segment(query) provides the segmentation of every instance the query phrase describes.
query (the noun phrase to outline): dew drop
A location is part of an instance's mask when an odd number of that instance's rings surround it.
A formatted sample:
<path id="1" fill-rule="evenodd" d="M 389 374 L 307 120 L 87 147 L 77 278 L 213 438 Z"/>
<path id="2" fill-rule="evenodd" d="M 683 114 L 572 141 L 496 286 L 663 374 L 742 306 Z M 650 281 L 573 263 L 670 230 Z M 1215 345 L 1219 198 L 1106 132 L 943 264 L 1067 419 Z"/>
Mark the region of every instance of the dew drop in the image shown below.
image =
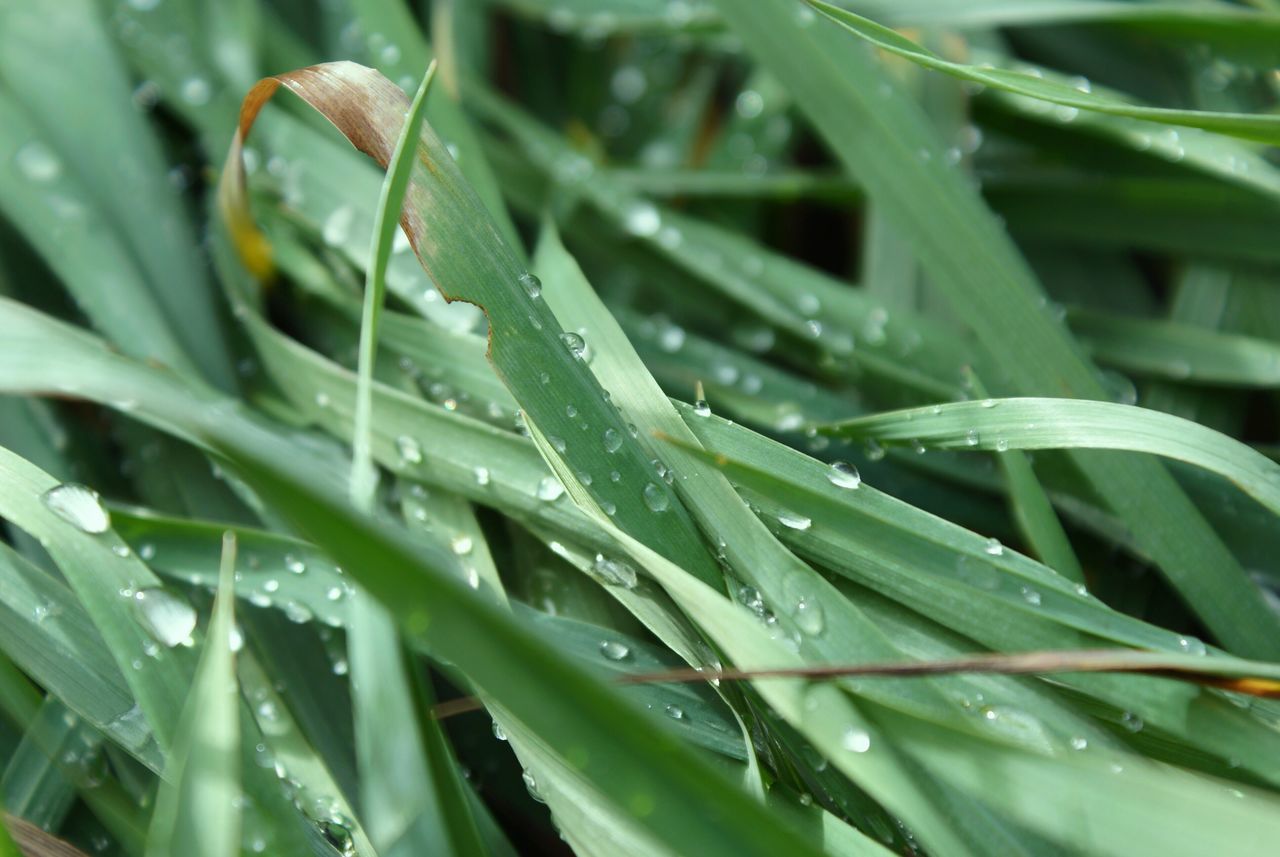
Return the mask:
<path id="1" fill-rule="evenodd" d="M 18 169 L 27 179 L 37 182 L 45 182 L 54 180 L 60 175 L 62 167 L 61 162 L 51 149 L 41 142 L 33 140 L 23 145 L 16 153 L 15 160 Z"/>
<path id="2" fill-rule="evenodd" d="M 857 489 L 861 484 L 860 474 L 856 466 L 843 461 L 837 461 L 831 464 L 827 474 L 828 480 L 835 486 L 846 489 Z"/>
<path id="3" fill-rule="evenodd" d="M 473 473 L 477 484 L 481 486 L 486 486 L 490 484 L 491 477 L 490 472 L 486 467 L 478 466 L 474 469 Z"/>
<path id="4" fill-rule="evenodd" d="M 658 345 L 664 352 L 671 353 L 679 352 L 685 342 L 686 336 L 684 329 L 677 325 L 673 324 L 669 324 L 663 328 L 658 337 Z"/>
<path id="5" fill-rule="evenodd" d="M 421 447 L 417 440 L 410 436 L 406 435 L 399 435 L 394 442 L 398 453 L 402 461 L 408 464 L 420 464 L 423 460 L 423 455 Z"/>
<path id="6" fill-rule="evenodd" d="M 212 92 L 208 81 L 200 77 L 190 77 L 181 84 L 180 93 L 183 100 L 193 106 L 203 106 L 209 102 Z"/>
<path id="7" fill-rule="evenodd" d="M 606 585 L 617 586 L 630 590 L 637 586 L 638 578 L 637 573 L 631 566 L 624 562 L 607 558 L 602 554 L 597 554 L 592 567 L 593 574 Z"/>
<path id="8" fill-rule="evenodd" d="M 810 518 L 790 512 L 783 512 L 778 515 L 778 522 L 788 528 L 800 531 L 806 531 L 812 526 L 812 522 Z"/>
<path id="9" fill-rule="evenodd" d="M 582 336 L 573 332 L 562 332 L 559 338 L 569 352 L 575 357 L 582 358 L 586 348 L 586 343 Z"/>
<path id="10" fill-rule="evenodd" d="M 109 513 L 102 504 L 97 493 L 86 486 L 75 483 L 64 483 L 45 492 L 42 499 L 47 508 L 83 532 L 94 534 L 99 534 L 109 530 L 111 523 Z"/>
<path id="11" fill-rule="evenodd" d="M 661 228 L 661 217 L 657 209 L 653 204 L 646 202 L 641 202 L 633 205 L 629 208 L 625 216 L 625 229 L 631 234 L 638 237 L 651 237 L 657 234 Z"/>
<path id="12" fill-rule="evenodd" d="M 630 648 L 625 644 L 614 640 L 607 640 L 600 643 L 599 650 L 602 656 L 611 661 L 621 661 L 626 659 L 630 656 L 631 652 Z"/>
<path id="13" fill-rule="evenodd" d="M 519 283 L 530 298 L 537 299 L 541 296 L 542 290 L 542 284 L 539 278 L 535 275 L 529 272 L 524 272 L 518 279 Z"/>
<path id="14" fill-rule="evenodd" d="M 804 633 L 810 636 L 819 636 L 825 628 L 825 617 L 820 604 L 814 598 L 806 597 L 800 599 L 797 603 L 794 617 L 797 627 Z"/>
<path id="15" fill-rule="evenodd" d="M 653 512 L 665 512 L 669 507 L 670 501 L 667 493 L 654 483 L 647 483 L 643 490 L 642 494 L 645 505 Z"/>
<path id="16" fill-rule="evenodd" d="M 313 616 L 312 612 L 304 605 L 299 602 L 293 601 L 285 603 L 284 610 L 286 618 L 297 624 L 303 624 L 312 620 Z"/>
<path id="17" fill-rule="evenodd" d="M 622 433 L 613 428 L 607 428 L 603 434 L 603 444 L 605 451 L 611 454 L 615 453 L 621 448 L 623 441 Z"/>
<path id="18" fill-rule="evenodd" d="M 563 495 L 565 490 L 563 485 L 558 479 L 553 476 L 545 476 L 539 483 L 536 494 L 539 499 L 549 502 L 555 501 Z"/>
<path id="19" fill-rule="evenodd" d="M 133 596 L 140 624 L 158 642 L 169 648 L 176 646 L 190 637 L 196 626 L 197 615 L 190 603 L 180 596 L 161 588 L 151 588 L 137 591 Z"/>
<path id="20" fill-rule="evenodd" d="M 1185 653 L 1195 655 L 1206 655 L 1207 651 L 1204 643 L 1197 638 L 1193 637 L 1179 637 L 1177 642 L 1180 650 Z"/>
<path id="21" fill-rule="evenodd" d="M 988 538 L 984 544 L 984 552 L 989 555 L 994 556 L 1001 556 L 1004 552 L 1004 547 L 998 539 L 994 538 Z"/>
<path id="22" fill-rule="evenodd" d="M 342 205 L 335 209 L 327 216 L 322 228 L 322 236 L 324 241 L 331 246 L 340 246 L 348 240 L 354 216 L 354 209 L 349 205 Z"/>
<path id="23" fill-rule="evenodd" d="M 531 798 L 540 803 L 545 803 L 545 800 L 539 791 L 537 783 L 533 775 L 530 771 L 526 770 L 522 772 L 522 779 Z"/>
<path id="24" fill-rule="evenodd" d="M 284 563 L 287 570 L 294 574 L 300 575 L 305 573 L 307 569 L 305 561 L 297 557 L 287 553 L 284 558 Z"/>
<path id="25" fill-rule="evenodd" d="M 864 753 L 869 750 L 871 743 L 870 735 L 864 730 L 849 727 L 844 733 L 842 739 L 842 746 L 848 751 L 855 753 Z"/>
<path id="26" fill-rule="evenodd" d="M 680 706 L 673 704 L 667 704 L 664 709 L 667 716 L 676 720 L 684 720 L 688 717 L 685 712 Z"/>
<path id="27" fill-rule="evenodd" d="M 451 548 L 454 553 L 459 556 L 469 555 L 473 549 L 473 540 L 468 536 L 460 534 L 452 539 L 450 543 Z"/>

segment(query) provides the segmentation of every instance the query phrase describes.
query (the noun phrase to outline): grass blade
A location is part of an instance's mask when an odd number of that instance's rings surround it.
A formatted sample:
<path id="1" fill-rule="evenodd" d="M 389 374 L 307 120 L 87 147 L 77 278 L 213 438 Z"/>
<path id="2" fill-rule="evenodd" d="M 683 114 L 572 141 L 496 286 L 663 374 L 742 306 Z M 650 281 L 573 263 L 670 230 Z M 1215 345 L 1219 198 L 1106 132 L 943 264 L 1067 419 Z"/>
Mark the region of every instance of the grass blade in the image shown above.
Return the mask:
<path id="1" fill-rule="evenodd" d="M 940 449 L 977 450 L 1091 448 L 1150 453 L 1192 464 L 1222 476 L 1272 511 L 1280 515 L 1280 465 L 1238 441 L 1186 419 L 1131 406 L 1103 402 L 1028 398 L 1020 399 L 992 399 L 907 410 L 859 418 L 822 429 L 849 438 L 871 438 L 884 443 L 919 443 Z"/>
<path id="2" fill-rule="evenodd" d="M 224 539 L 218 595 L 200 663 L 184 709 L 172 753 L 166 765 L 165 784 L 159 792 L 147 844 L 147 854 L 157 857 L 179 853 L 209 857 L 232 857 L 240 852 L 240 734 L 238 690 L 234 669 L 235 636 L 233 583 L 236 559 L 236 542 L 229 533 Z"/>
<path id="3" fill-rule="evenodd" d="M 982 378 L 994 390 L 1106 399 L 1105 390 L 1069 335 L 1045 313 L 1041 289 L 1003 230 L 960 173 L 948 165 L 921 109 L 905 97 L 839 25 L 827 18 L 798 18 L 785 0 L 759 0 L 748 7 L 716 0 L 729 22 L 750 49 L 787 84 L 814 125 L 900 233 L 914 241 L 920 263 L 963 322 L 977 334 L 985 352 L 1000 362 L 1001 375 Z M 1243 654 L 1268 658 L 1280 652 L 1280 618 L 1266 608 L 1259 594 L 1232 555 L 1171 478 L 1157 463 L 1135 460 L 1105 462 L 1079 451 L 1071 455 L 1103 500 L 1130 526 L 1140 548 L 1157 562 L 1169 580 L 1226 646 Z"/>
<path id="4" fill-rule="evenodd" d="M 945 60 L 891 29 L 838 7 L 816 0 L 805 0 L 816 9 L 832 18 L 857 36 L 888 52 L 929 68 L 940 71 L 970 82 L 1073 108 L 1201 129 L 1271 144 L 1280 142 L 1280 118 L 1265 115 L 1216 113 L 1212 112 L 1148 107 L 1123 102 L 1087 89 L 1075 88 L 1029 74 L 1001 69 L 970 66 Z"/>

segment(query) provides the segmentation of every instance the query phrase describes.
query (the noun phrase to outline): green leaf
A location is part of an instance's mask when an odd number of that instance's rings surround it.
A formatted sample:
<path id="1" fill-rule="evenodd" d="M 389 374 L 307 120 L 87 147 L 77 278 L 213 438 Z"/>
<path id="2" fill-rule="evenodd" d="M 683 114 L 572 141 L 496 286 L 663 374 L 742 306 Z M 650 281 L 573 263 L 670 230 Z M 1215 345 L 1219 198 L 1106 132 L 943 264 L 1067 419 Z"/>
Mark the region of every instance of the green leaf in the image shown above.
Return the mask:
<path id="1" fill-rule="evenodd" d="M 1021 256 L 966 179 L 946 161 L 924 115 L 841 29 L 829 18 L 797 19 L 786 0 L 759 0 L 748 7 L 715 0 L 746 45 L 782 79 L 838 158 L 861 182 L 889 220 L 912 244 L 923 268 L 961 320 L 978 336 L 984 352 L 1000 364 L 998 377 L 979 372 L 993 390 L 1102 399 L 1105 391 L 1070 336 L 1044 311 L 1044 297 Z M 1159 464 L 1134 460 L 1104 460 L 1078 451 L 1070 456 L 1108 507 L 1130 526 L 1137 545 L 1160 565 L 1167 578 L 1225 645 L 1240 653 L 1264 657 L 1276 654 L 1280 619 L 1268 609 L 1233 556 Z"/>
<path id="2" fill-rule="evenodd" d="M 239 645 L 236 639 L 233 583 L 236 560 L 236 542 L 230 533 L 223 539 L 223 554 L 219 580 L 219 590 L 202 655 L 165 770 L 164 783 L 158 795 L 147 844 L 147 855 L 189 854 L 204 857 L 232 857 L 240 852 L 240 733 L 238 687 L 235 676 L 234 653 Z"/>
<path id="3" fill-rule="evenodd" d="M 1022 398 L 1018 399 L 990 399 L 899 411 L 864 417 L 822 428 L 830 433 L 852 438 L 873 438 L 882 443 L 907 443 L 916 441 L 928 447 L 958 450 L 1052 449 L 1075 448 L 1120 450 L 1149 453 L 1185 462 L 1220 475 L 1272 511 L 1280 515 L 1280 465 L 1238 441 L 1184 418 L 1132 406 L 1110 403 L 1052 399 Z"/>
<path id="4" fill-rule="evenodd" d="M 1265 143 L 1280 143 L 1280 117 L 1272 116 L 1148 107 L 1124 102 L 1115 97 L 1095 93 L 1089 88 L 1075 88 L 1031 74 L 1004 69 L 972 66 L 945 60 L 891 29 L 838 7 L 816 0 L 805 0 L 855 34 L 879 48 L 928 68 L 941 71 L 967 81 L 1074 108 L 1202 129 Z"/>

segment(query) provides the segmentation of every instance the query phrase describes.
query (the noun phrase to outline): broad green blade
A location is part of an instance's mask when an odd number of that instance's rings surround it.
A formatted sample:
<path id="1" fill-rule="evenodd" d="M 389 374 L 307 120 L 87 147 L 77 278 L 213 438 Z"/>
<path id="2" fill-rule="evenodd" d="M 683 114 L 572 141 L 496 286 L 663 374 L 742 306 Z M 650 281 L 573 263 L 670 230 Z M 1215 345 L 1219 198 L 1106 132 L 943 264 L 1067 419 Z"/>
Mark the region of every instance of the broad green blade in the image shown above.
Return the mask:
<path id="1" fill-rule="evenodd" d="M 1275 513 L 1280 515 L 1280 465 L 1236 440 L 1192 421 L 1160 412 L 1120 404 L 1072 400 L 1027 398 L 1023 399 L 989 399 L 872 415 L 822 428 L 829 433 L 851 438 L 870 438 L 882 443 L 908 443 L 915 441 L 929 447 L 958 450 L 970 449 L 993 450 L 1088 448 L 1142 452 L 1182 461 L 1222 476 Z"/>
<path id="2" fill-rule="evenodd" d="M 208 380 L 227 390 L 234 384 L 228 346 L 194 228 L 167 173 L 169 168 L 152 128 L 135 105 L 129 75 L 109 39 L 105 17 L 91 0 L 73 0 L 43 9 L 14 0 L 0 2 L 0 77 L 47 136 L 29 140 L 28 159 L 42 152 L 47 165 L 70 174 L 83 187 L 137 263 L 143 285 L 165 320 L 146 335 L 155 337 L 163 330 L 181 329 L 180 346 Z M 103 266 L 91 287 L 102 291 L 102 302 L 119 301 L 124 284 L 101 275 L 110 268 Z M 64 204 L 60 219 L 68 225 L 89 214 Z M 75 63 L 65 61 L 64 46 L 77 45 Z M 122 279 L 132 275 L 131 267 L 111 273 Z M 85 138 L 85 127 L 95 129 L 91 140 Z"/>
<path id="3" fill-rule="evenodd" d="M 1011 70 L 973 66 L 947 61 L 893 30 L 850 12 L 817 0 L 805 0 L 815 8 L 837 21 L 851 32 L 881 49 L 926 67 L 947 73 L 966 81 L 1073 108 L 1201 129 L 1271 144 L 1280 143 L 1280 117 L 1274 116 L 1158 108 L 1128 103 L 1094 92 L 1087 86 L 1074 88 L 1030 74 Z"/>
<path id="4" fill-rule="evenodd" d="M 1175 321 L 1147 320 L 1082 310 L 1069 312 L 1071 327 L 1098 361 L 1128 372 L 1190 384 L 1272 388 L 1280 385 L 1280 345 L 1266 339 L 1212 330 Z"/>
<path id="5" fill-rule="evenodd" d="M 759 0 L 747 6 L 715 0 L 750 51 L 786 83 L 822 137 L 904 236 L 913 241 L 920 264 L 961 320 L 976 333 L 984 351 L 1001 367 L 999 376 L 982 375 L 993 390 L 1104 399 L 1106 391 L 1065 330 L 1044 310 L 1044 295 L 1017 250 L 967 180 L 947 160 L 920 107 L 909 100 L 842 27 L 824 16 L 799 16 L 786 0 Z M 1104 460 L 1079 451 L 1071 455 L 1106 505 L 1130 526 L 1136 543 L 1157 562 L 1175 588 L 1226 646 L 1242 654 L 1268 658 L 1280 651 L 1280 618 L 1268 608 L 1230 552 L 1159 464 L 1137 460 Z"/>
<path id="6" fill-rule="evenodd" d="M 219 590 L 201 658 L 166 767 L 147 842 L 147 854 L 156 857 L 180 853 L 208 857 L 232 857 L 240 853 L 241 798 L 240 775 L 240 719 L 238 685 L 235 677 L 234 654 L 239 645 L 234 622 L 234 597 L 233 584 L 236 562 L 236 543 L 233 535 L 224 536 Z"/>

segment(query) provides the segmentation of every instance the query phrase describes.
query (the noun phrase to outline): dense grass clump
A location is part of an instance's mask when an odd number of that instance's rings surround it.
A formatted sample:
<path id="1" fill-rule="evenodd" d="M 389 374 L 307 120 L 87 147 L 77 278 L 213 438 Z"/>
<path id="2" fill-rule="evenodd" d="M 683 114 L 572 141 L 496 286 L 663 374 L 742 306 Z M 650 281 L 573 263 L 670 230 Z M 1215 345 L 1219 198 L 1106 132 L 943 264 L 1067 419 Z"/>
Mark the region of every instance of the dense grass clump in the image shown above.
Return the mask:
<path id="1" fill-rule="evenodd" d="M 0 0 L 0 853 L 118 855 L 716 855 L 1265 854 L 1280 840 L 1280 421 L 1280 244 L 1280 4 L 1269 0 L 228 0 Z"/>

